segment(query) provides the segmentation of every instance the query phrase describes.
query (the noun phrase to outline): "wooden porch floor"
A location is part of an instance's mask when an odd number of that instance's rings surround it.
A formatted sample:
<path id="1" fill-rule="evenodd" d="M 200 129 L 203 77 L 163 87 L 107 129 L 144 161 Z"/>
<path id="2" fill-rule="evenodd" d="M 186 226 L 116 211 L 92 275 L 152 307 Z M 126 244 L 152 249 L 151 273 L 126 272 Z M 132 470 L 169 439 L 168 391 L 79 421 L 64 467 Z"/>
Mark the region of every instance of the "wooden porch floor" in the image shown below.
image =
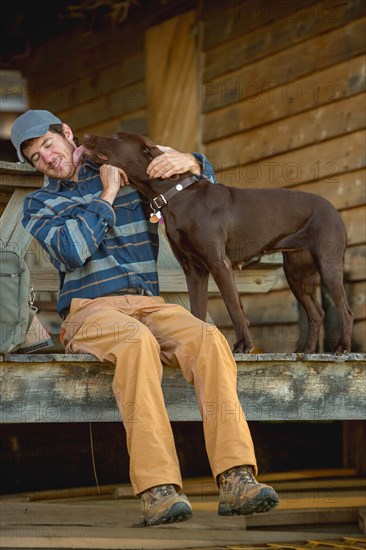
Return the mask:
<path id="1" fill-rule="evenodd" d="M 32 549 L 45 548 L 70 549 L 162 549 L 198 549 L 227 550 L 255 548 L 288 548 L 299 549 L 312 548 L 334 550 L 366 548 L 366 540 L 363 520 L 366 507 L 366 479 L 357 478 L 350 469 L 329 477 L 300 475 L 268 480 L 280 494 L 281 502 L 279 508 L 266 514 L 258 514 L 248 517 L 218 517 L 217 512 L 217 490 L 211 478 L 203 478 L 185 481 L 185 491 L 193 505 L 193 518 L 184 523 L 145 528 L 140 525 L 140 502 L 132 497 L 129 486 L 101 487 L 99 496 L 94 488 L 76 489 L 19 495 L 3 496 L 1 503 L 1 535 L 0 546 L 2 550 L 13 548 Z"/>

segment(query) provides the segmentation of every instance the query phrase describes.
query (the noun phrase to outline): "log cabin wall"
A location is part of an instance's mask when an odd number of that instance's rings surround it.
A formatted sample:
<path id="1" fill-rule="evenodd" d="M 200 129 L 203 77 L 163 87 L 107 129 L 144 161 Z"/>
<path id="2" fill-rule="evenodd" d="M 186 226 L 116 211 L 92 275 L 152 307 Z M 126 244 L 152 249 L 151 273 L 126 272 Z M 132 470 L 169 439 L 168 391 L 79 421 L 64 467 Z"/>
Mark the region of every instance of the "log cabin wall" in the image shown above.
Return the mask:
<path id="1" fill-rule="evenodd" d="M 205 0 L 196 4 L 196 9 L 150 27 L 133 21 L 123 29 L 83 36 L 56 37 L 39 48 L 27 67 L 31 108 L 48 108 L 70 124 L 79 136 L 89 132 L 108 134 L 121 129 L 142 132 L 178 148 L 198 147 L 206 152 L 216 169 L 219 180 L 225 184 L 241 187 L 289 187 L 314 192 L 325 196 L 339 209 L 347 227 L 349 242 L 346 258 L 346 285 L 350 304 L 355 314 L 354 351 L 365 351 L 365 255 L 365 142 L 364 127 L 365 43 L 364 39 L 365 5 L 364 0 L 330 1 L 247 0 L 240 2 L 224 2 Z M 293 351 L 301 332 L 297 304 L 283 276 L 279 275 L 276 288 L 267 295 L 243 295 L 244 306 L 251 322 L 257 348 L 266 352 Z M 220 297 L 210 299 L 210 313 L 231 341 L 234 337 L 230 322 Z M 162 59 L 169 70 L 169 78 L 158 78 L 155 69 L 162 68 Z M 184 92 L 188 85 L 192 91 L 191 103 Z M 334 320 L 330 313 L 327 324 L 331 326 Z M 185 123 L 185 133 L 178 132 Z M 168 90 L 174 91 L 171 102 Z M 183 73 L 186 78 L 176 80 Z"/>
<path id="2" fill-rule="evenodd" d="M 46 108 L 56 113 L 63 120 L 67 121 L 77 135 L 81 137 L 88 132 L 93 133 L 108 134 L 121 130 L 147 132 L 147 105 L 145 72 L 144 33 L 138 28 L 128 28 L 123 32 L 118 31 L 89 34 L 85 36 L 71 35 L 67 41 L 63 35 L 53 39 L 40 47 L 28 71 L 30 101 L 32 108 Z"/>
<path id="3" fill-rule="evenodd" d="M 238 187 L 280 187 L 304 190 L 324 196 L 333 203 L 340 212 L 348 232 L 345 281 L 348 298 L 355 315 L 353 351 L 365 351 L 366 340 L 365 307 L 365 237 L 366 233 L 365 192 L 365 1 L 353 0 L 339 2 L 300 0 L 296 2 L 251 0 L 221 3 L 207 0 L 202 11 L 204 67 L 202 79 L 202 108 L 203 142 L 207 156 L 214 164 L 221 183 Z M 267 295 L 243 296 L 244 307 L 248 314 L 258 348 L 264 351 L 293 351 L 298 337 L 302 338 L 297 305 L 284 277 L 279 277 L 277 287 Z M 226 312 L 218 300 L 216 316 L 230 340 L 232 333 Z M 328 307 L 327 332 L 331 341 L 334 321 L 332 309 Z"/>

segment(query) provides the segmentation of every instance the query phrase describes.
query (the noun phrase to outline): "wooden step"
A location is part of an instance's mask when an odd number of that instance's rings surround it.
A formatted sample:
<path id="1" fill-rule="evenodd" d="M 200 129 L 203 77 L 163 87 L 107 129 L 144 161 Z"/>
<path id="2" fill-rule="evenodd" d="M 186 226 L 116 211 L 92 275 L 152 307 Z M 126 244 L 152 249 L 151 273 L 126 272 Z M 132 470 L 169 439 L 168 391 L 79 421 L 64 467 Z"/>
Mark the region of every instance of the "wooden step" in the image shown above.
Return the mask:
<path id="1" fill-rule="evenodd" d="M 352 354 L 336 356 L 332 354 L 290 354 L 238 354 L 234 356 L 238 367 L 237 386 L 239 399 L 248 420 L 270 421 L 337 420 L 366 420 L 366 402 L 363 394 L 366 383 L 366 354 Z M 8 355 L 0 356 L 0 378 L 2 397 L 0 418 L 2 422 L 24 423 L 71 422 L 120 422 L 120 415 L 116 405 L 112 389 L 114 366 L 107 363 L 102 364 L 92 355 L 52 354 Z M 173 421 L 200 421 L 201 417 L 198 408 L 193 387 L 185 381 L 179 369 L 164 367 L 163 390 L 169 417 Z"/>

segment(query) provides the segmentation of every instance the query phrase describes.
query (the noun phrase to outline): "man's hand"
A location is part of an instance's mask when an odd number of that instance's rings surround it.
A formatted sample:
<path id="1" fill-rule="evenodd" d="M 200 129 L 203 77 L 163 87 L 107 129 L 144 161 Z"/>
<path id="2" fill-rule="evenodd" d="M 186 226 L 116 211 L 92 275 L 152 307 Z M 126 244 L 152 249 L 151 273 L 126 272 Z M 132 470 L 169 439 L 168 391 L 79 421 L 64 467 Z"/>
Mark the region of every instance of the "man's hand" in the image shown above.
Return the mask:
<path id="1" fill-rule="evenodd" d="M 162 178 L 167 179 L 174 175 L 190 172 L 195 175 L 200 175 L 201 171 L 200 166 L 196 158 L 190 153 L 185 153 L 179 152 L 171 148 L 162 146 L 157 146 L 165 153 L 153 159 L 147 169 L 147 173 L 150 178 Z"/>
<path id="2" fill-rule="evenodd" d="M 103 164 L 100 169 L 100 176 L 103 188 L 100 198 L 104 199 L 112 205 L 121 187 L 129 184 L 127 175 L 123 170 L 117 167 L 107 164 Z"/>

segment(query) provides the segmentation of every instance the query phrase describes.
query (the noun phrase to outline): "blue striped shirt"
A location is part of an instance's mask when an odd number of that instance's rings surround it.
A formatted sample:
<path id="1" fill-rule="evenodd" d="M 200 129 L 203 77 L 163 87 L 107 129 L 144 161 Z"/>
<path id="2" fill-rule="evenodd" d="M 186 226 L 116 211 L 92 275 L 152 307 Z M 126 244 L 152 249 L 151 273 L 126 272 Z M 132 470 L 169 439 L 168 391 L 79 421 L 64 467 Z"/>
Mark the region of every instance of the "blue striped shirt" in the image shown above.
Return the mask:
<path id="1" fill-rule="evenodd" d="M 23 225 L 39 242 L 48 254 L 52 263 L 59 272 L 60 280 L 59 298 L 56 306 L 59 313 L 70 307 L 72 298 L 94 298 L 112 294 L 127 288 L 142 288 L 148 296 L 159 295 L 159 286 L 157 270 L 158 239 L 157 224 L 150 223 L 146 218 L 145 201 L 138 191 L 129 186 L 122 187 L 112 205 L 100 197 L 102 186 L 99 173 L 99 167 L 87 161 L 79 170 L 78 181 L 49 179 L 44 187 L 28 195 L 24 203 Z M 202 168 L 202 174 L 215 184 L 216 180 L 211 164 L 203 155 L 194 153 Z"/>

